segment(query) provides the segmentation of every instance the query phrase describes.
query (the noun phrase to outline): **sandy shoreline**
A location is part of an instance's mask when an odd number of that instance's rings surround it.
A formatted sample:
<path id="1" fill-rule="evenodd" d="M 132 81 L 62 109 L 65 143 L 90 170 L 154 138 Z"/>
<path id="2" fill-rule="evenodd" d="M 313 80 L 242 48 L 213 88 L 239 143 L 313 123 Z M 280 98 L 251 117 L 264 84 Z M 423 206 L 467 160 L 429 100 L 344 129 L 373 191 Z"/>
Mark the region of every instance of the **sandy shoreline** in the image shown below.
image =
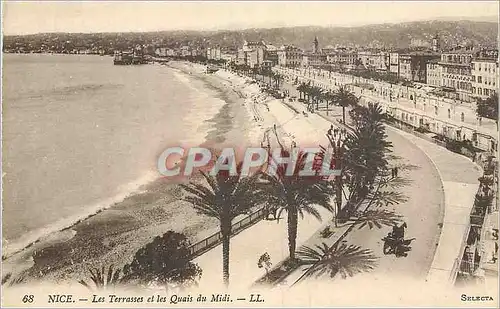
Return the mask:
<path id="1" fill-rule="evenodd" d="M 155 237 L 171 230 L 184 233 L 193 243 L 218 231 L 217 220 L 197 215 L 192 206 L 180 201 L 181 192 L 176 184 L 169 183 L 161 178 L 142 187 L 139 193 L 130 195 L 122 201 L 81 220 L 69 227 L 43 238 L 24 249 L 3 260 L 3 276 L 11 273 L 13 279 L 21 273 L 25 283 L 39 280 L 55 282 L 75 281 L 88 276 L 87 267 L 99 267 L 112 264 L 119 267 L 130 261 L 137 250 Z M 180 71 L 191 79 L 199 80 L 207 87 L 216 91 L 218 98 L 226 103 L 213 118 L 205 121 L 209 128 L 206 135 L 204 144 L 212 146 L 219 145 L 244 146 L 241 142 L 256 143 L 263 128 L 258 127 L 249 114 L 252 110 L 245 104 L 242 84 L 230 85 L 228 80 L 218 75 L 210 76 L 203 73 L 205 67 L 184 63 L 172 63 L 169 67 Z M 35 265 L 32 256 L 37 251 L 37 259 Z"/>

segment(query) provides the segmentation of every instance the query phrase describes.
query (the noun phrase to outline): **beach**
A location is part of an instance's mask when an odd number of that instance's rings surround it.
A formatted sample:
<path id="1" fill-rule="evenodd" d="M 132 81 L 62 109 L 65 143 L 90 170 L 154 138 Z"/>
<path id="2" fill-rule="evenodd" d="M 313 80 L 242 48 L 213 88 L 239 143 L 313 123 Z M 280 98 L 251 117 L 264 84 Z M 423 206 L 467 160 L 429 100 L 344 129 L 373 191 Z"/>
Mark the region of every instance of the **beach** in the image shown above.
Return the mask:
<path id="1" fill-rule="evenodd" d="M 3 262 L 4 274 L 12 273 L 12 279 L 19 275 L 27 282 L 38 280 L 57 282 L 74 282 L 88 276 L 88 268 L 112 265 L 119 267 L 131 261 L 136 251 L 154 238 L 170 230 L 185 234 L 191 242 L 196 242 L 218 231 L 218 224 L 217 220 L 196 214 L 192 206 L 180 200 L 182 193 L 178 185 L 163 178 L 158 179 L 141 186 L 134 193 L 104 209 L 99 210 L 85 218 L 79 219 L 76 223 L 41 238 L 26 248 L 7 257 Z M 205 136 L 201 146 L 214 147 L 232 146 L 243 147 L 250 145 L 259 146 L 264 134 L 277 120 L 271 113 L 263 114 L 270 109 L 263 104 L 256 108 L 255 103 L 273 101 L 260 93 L 258 85 L 249 83 L 248 79 L 223 71 L 210 75 L 204 74 L 205 66 L 181 62 L 171 62 L 169 66 L 161 69 L 174 71 L 178 78 L 190 80 L 193 92 L 202 91 L 197 87 L 201 84 L 216 93 L 216 97 L 224 102 L 212 118 L 203 121 L 201 127 Z M 286 134 L 280 128 L 278 134 Z M 32 259 L 36 252 L 36 264 Z"/>

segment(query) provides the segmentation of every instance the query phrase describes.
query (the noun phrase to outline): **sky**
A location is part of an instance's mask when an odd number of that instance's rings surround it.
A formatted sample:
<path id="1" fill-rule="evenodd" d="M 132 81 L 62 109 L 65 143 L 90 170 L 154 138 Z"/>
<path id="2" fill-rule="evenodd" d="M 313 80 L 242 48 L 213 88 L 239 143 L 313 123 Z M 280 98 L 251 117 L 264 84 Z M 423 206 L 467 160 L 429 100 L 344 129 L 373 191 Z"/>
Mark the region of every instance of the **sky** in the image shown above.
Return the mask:
<path id="1" fill-rule="evenodd" d="M 38 33 L 43 32 L 133 32 L 171 30 L 206 30 L 283 27 L 292 26 L 357 26 L 370 24 L 393 23 L 449 17 L 465 17 L 498 16 L 499 5 L 497 1 L 434 1 L 430 2 L 418 1 L 403 2 L 399 1 L 377 2 L 373 1 L 307 2 L 200 2 L 167 2 L 153 1 L 149 2 L 91 1 L 25 1 L 21 2 L 3 1 L 2 27 L 5 35 Z"/>

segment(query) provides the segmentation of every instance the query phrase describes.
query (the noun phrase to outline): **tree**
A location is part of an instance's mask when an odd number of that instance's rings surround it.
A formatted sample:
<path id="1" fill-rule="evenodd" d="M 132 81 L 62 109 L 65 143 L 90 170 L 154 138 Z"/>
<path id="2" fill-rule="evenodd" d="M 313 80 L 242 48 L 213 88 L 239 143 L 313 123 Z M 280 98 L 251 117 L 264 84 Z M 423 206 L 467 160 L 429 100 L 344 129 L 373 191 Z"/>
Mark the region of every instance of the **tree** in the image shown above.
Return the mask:
<path id="1" fill-rule="evenodd" d="M 265 198 L 269 203 L 278 207 L 278 219 L 283 211 L 287 212 L 288 243 L 290 260 L 295 260 L 296 241 L 297 235 L 298 219 L 299 215 L 304 218 L 304 214 L 310 214 L 321 221 L 321 217 L 316 207 L 318 206 L 323 207 L 333 212 L 333 208 L 330 204 L 330 198 L 333 194 L 333 190 L 327 181 L 321 177 L 317 176 L 299 176 L 299 171 L 304 169 L 306 162 L 306 154 L 300 151 L 297 156 L 296 164 L 291 175 L 286 174 L 287 164 L 273 164 L 274 168 L 261 176 L 265 182 L 262 186 Z M 281 153 L 281 157 L 290 157 L 290 152 L 282 148 Z"/>
<path id="2" fill-rule="evenodd" d="M 348 135 L 343 145 L 344 149 L 342 159 L 343 173 L 348 176 L 349 200 L 355 202 L 360 199 L 364 198 L 369 191 L 368 189 L 374 182 L 376 177 L 382 175 L 387 172 L 388 166 L 387 155 L 390 151 L 392 144 L 387 139 L 382 121 L 384 115 L 379 105 L 370 103 L 369 102 L 368 107 L 361 106 L 357 106 L 350 112 L 354 123 L 354 132 Z"/>
<path id="3" fill-rule="evenodd" d="M 479 117 L 483 117 L 495 120 L 498 125 L 498 95 L 499 94 L 495 93 L 494 94 L 486 99 L 478 99 L 476 109 L 476 113 Z"/>
<path id="4" fill-rule="evenodd" d="M 341 86 L 335 93 L 335 103 L 342 107 L 343 115 L 343 121 L 344 125 L 346 123 L 345 114 L 345 109 L 346 107 L 355 106 L 358 104 L 359 100 L 354 94 L 347 90 L 346 86 Z"/>
<path id="5" fill-rule="evenodd" d="M 185 192 L 189 194 L 182 199 L 192 204 L 197 211 L 204 215 L 218 219 L 222 236 L 223 266 L 223 279 L 225 284 L 229 286 L 229 262 L 231 229 L 232 220 L 239 215 L 248 212 L 251 207 L 257 205 L 261 202 L 258 192 L 257 184 L 259 172 L 247 177 L 240 177 L 241 173 L 242 163 L 237 164 L 237 174 L 233 176 L 227 171 L 221 171 L 214 176 L 201 172 L 206 183 L 196 183 L 192 182 L 187 185 L 181 185 Z"/>
<path id="6" fill-rule="evenodd" d="M 324 243 L 314 248 L 306 246 L 301 247 L 298 251 L 297 255 L 302 265 L 308 266 L 305 271 L 304 275 L 299 278 L 296 283 L 305 278 L 314 276 L 319 277 L 323 275 L 328 274 L 330 278 L 334 278 L 339 274 L 343 279 L 356 274 L 373 270 L 377 264 L 377 257 L 374 256 L 371 250 L 366 249 L 362 249 L 358 246 L 348 245 L 342 242 L 337 242 L 331 249 Z"/>
<path id="7" fill-rule="evenodd" d="M 297 89 L 299 92 L 299 98 L 302 99 L 302 95 L 304 95 L 304 99 L 305 101 L 306 93 L 308 90 L 308 85 L 305 83 L 301 83 L 297 88 Z"/>
<path id="8" fill-rule="evenodd" d="M 185 235 L 171 231 L 167 231 L 162 237 L 158 236 L 152 241 L 137 251 L 131 263 L 124 266 L 123 270 L 124 276 L 121 281 L 130 282 L 137 282 L 141 284 L 147 284 L 153 282 L 163 285 L 168 289 L 168 285 L 177 285 L 183 287 L 190 286 L 197 283 L 197 280 L 201 277 L 202 271 L 198 265 L 190 261 L 191 257 L 189 248 L 190 244 Z"/>
<path id="9" fill-rule="evenodd" d="M 93 283 L 95 285 L 95 289 L 100 290 L 105 290 L 110 288 L 114 288 L 124 283 L 125 281 L 121 274 L 121 269 L 117 268 L 115 269 L 113 265 L 110 265 L 106 274 L 106 267 L 103 266 L 101 269 L 97 268 L 87 268 L 90 273 L 90 279 Z M 82 285 L 86 287 L 93 292 L 94 289 L 92 288 L 90 283 L 82 279 L 82 280 L 77 281 Z"/>

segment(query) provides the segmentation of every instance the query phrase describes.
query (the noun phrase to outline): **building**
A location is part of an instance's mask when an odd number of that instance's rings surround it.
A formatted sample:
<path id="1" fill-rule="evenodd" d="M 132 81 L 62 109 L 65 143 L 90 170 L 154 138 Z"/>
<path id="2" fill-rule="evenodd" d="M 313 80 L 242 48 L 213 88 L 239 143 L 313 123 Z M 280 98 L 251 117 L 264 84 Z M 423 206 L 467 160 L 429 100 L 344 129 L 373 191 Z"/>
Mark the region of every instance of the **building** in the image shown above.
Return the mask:
<path id="1" fill-rule="evenodd" d="M 398 76 L 400 75 L 399 68 L 399 53 L 397 52 L 393 52 L 389 53 L 389 72 Z"/>
<path id="2" fill-rule="evenodd" d="M 435 35 L 432 39 L 432 51 L 436 52 L 440 52 L 441 51 L 440 40 L 438 35 Z"/>
<path id="3" fill-rule="evenodd" d="M 473 97 L 485 99 L 492 95 L 498 91 L 499 83 L 498 51 L 499 50 L 484 52 L 479 53 L 476 58 L 471 61 L 471 76 L 472 87 L 471 91 Z"/>
<path id="4" fill-rule="evenodd" d="M 266 45 L 264 41 L 244 41 L 241 51 L 241 55 L 239 51 L 239 57 L 241 56 L 243 64 L 247 65 L 251 68 L 257 68 L 262 66 L 264 62 L 264 57 L 266 49 Z"/>
<path id="5" fill-rule="evenodd" d="M 290 45 L 284 45 L 277 51 L 278 57 L 278 65 L 284 67 L 295 68 L 300 66 L 302 62 L 302 55 L 303 53 L 301 49 L 297 47 Z"/>
<path id="6" fill-rule="evenodd" d="M 319 47 L 319 42 L 317 37 L 316 36 L 313 42 L 313 53 L 316 54 L 320 52 Z"/>
<path id="7" fill-rule="evenodd" d="M 398 56 L 399 62 L 399 77 L 411 81 L 423 83 L 426 83 L 427 75 L 427 63 L 434 59 L 439 59 L 439 55 L 435 53 L 429 52 L 409 52 L 411 53 L 401 54 Z"/>
<path id="8" fill-rule="evenodd" d="M 441 75 L 442 69 L 438 62 L 440 61 L 437 59 L 431 59 L 427 64 L 426 75 L 427 73 L 426 83 L 431 86 L 436 87 L 442 87 L 441 83 L 442 79 Z"/>
<path id="9" fill-rule="evenodd" d="M 167 48 L 165 47 L 157 47 L 155 50 L 155 55 L 159 57 L 166 57 L 167 55 Z"/>
<path id="10" fill-rule="evenodd" d="M 315 67 L 319 67 L 327 63 L 327 55 L 322 53 L 303 53 L 302 58 L 302 66 L 306 67 L 309 66 Z"/>
<path id="11" fill-rule="evenodd" d="M 469 102 L 471 101 L 472 87 L 472 83 L 471 64 L 474 52 L 472 48 L 467 48 L 465 49 L 459 49 L 452 51 L 443 52 L 439 64 L 442 68 L 442 86 L 453 90 L 449 96 L 451 98 Z"/>
<path id="12" fill-rule="evenodd" d="M 357 51 L 348 49 L 344 47 L 339 48 L 333 49 L 328 48 L 322 49 L 322 53 L 326 55 L 326 63 L 338 68 L 339 69 L 355 69 L 358 56 Z"/>
<path id="13" fill-rule="evenodd" d="M 190 56 L 191 54 L 191 48 L 188 46 L 182 46 L 180 50 L 180 56 L 185 57 Z"/>
<path id="14" fill-rule="evenodd" d="M 389 68 L 389 54 L 383 51 L 362 51 L 357 53 L 362 65 L 367 69 L 387 72 Z"/>
<path id="15" fill-rule="evenodd" d="M 208 47 L 206 50 L 206 58 L 210 60 L 220 60 L 221 58 L 221 51 L 220 47 L 216 46 L 218 47 Z"/>
<path id="16" fill-rule="evenodd" d="M 267 67 L 272 66 L 270 67 L 278 65 L 278 48 L 270 44 L 266 44 L 266 48 L 264 52 L 264 67 L 265 65 Z"/>

